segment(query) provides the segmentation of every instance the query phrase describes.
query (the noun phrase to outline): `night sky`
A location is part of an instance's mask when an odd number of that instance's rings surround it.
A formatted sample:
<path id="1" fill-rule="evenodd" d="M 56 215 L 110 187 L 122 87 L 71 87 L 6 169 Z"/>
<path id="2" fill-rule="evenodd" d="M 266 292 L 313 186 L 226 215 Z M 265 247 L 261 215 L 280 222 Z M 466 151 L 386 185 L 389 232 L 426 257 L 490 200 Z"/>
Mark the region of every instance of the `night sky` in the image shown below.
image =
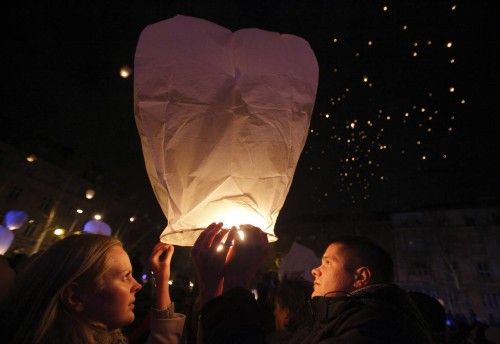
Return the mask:
<path id="1" fill-rule="evenodd" d="M 79 2 L 62 6 L 40 1 L 10 6 L 5 12 L 3 43 L 4 74 L 1 119 L 1 139 L 25 151 L 37 153 L 38 141 L 45 140 L 61 144 L 78 156 L 92 161 L 128 191 L 154 203 L 154 197 L 145 172 L 141 149 L 133 114 L 133 76 L 126 79 L 119 76 L 120 68 L 125 65 L 133 67 L 135 48 L 140 32 L 146 25 L 180 14 L 204 18 L 233 30 L 251 27 L 298 35 L 308 40 L 316 54 L 320 68 L 320 81 L 308 139 L 282 215 L 321 213 L 345 209 L 390 211 L 447 204 L 461 204 L 498 199 L 500 170 L 497 132 L 499 128 L 499 72 L 497 52 L 499 45 L 499 18 L 494 1 L 288 1 L 212 1 L 203 3 L 191 1 L 117 1 L 112 4 Z"/>

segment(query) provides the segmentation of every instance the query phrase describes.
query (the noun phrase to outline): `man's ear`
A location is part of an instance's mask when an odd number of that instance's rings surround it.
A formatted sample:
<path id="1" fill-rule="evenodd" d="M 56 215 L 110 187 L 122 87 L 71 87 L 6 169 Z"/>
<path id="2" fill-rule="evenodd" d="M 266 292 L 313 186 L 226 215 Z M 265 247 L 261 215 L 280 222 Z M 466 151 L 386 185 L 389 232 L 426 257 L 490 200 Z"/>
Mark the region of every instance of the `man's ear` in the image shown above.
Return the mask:
<path id="1" fill-rule="evenodd" d="M 67 286 L 63 289 L 61 296 L 63 303 L 70 309 L 78 313 L 83 311 L 85 307 L 82 297 L 82 292 L 80 286 L 76 283 L 72 283 Z"/>
<path id="2" fill-rule="evenodd" d="M 366 267 L 359 267 L 356 271 L 354 285 L 355 289 L 358 289 L 367 286 L 371 281 L 371 271 Z"/>

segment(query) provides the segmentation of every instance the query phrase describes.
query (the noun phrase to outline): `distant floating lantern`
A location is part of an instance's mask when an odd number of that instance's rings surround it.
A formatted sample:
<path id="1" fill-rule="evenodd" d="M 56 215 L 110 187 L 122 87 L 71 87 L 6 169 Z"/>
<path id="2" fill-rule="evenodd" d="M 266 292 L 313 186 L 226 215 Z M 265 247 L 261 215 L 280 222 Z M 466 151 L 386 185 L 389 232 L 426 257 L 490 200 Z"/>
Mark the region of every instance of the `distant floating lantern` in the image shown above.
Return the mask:
<path id="1" fill-rule="evenodd" d="M 130 67 L 125 65 L 120 68 L 120 76 L 125 79 L 131 76 L 132 73 L 132 69 Z"/>
<path id="2" fill-rule="evenodd" d="M 88 233 L 104 235 L 109 236 L 111 235 L 112 231 L 111 227 L 106 223 L 102 221 L 98 220 L 90 220 L 84 224 L 83 231 L 84 233 Z"/>
<path id="3" fill-rule="evenodd" d="M 1 225 L 0 226 L 0 253 L 1 255 L 5 254 L 10 247 L 14 239 L 14 233 L 9 230 L 5 227 Z"/>
<path id="4" fill-rule="evenodd" d="M 25 212 L 21 210 L 11 210 L 6 213 L 4 218 L 4 222 L 6 226 L 9 230 L 14 230 L 22 227 L 26 222 L 28 218 L 28 214 Z"/>
<path id="5" fill-rule="evenodd" d="M 37 156 L 34 154 L 29 154 L 28 156 L 27 154 L 26 160 L 31 163 L 35 162 L 37 160 Z"/>
<path id="6" fill-rule="evenodd" d="M 210 22 L 192 17 L 178 16 L 149 26 L 141 33 L 135 56 L 134 100 L 136 122 L 141 139 L 146 168 L 156 196 L 169 223 L 161 236 L 162 241 L 184 246 L 193 245 L 201 231 L 212 222 L 223 221 L 225 228 L 246 224 L 257 226 L 267 233 L 269 241 L 275 241 L 274 226 L 291 184 L 298 159 L 306 141 L 318 83 L 318 64 L 309 44 L 300 37 L 254 29 L 245 29 L 234 32 Z"/>
<path id="7" fill-rule="evenodd" d="M 85 195 L 86 199 L 93 199 L 95 195 L 95 191 L 92 189 L 87 189 Z"/>

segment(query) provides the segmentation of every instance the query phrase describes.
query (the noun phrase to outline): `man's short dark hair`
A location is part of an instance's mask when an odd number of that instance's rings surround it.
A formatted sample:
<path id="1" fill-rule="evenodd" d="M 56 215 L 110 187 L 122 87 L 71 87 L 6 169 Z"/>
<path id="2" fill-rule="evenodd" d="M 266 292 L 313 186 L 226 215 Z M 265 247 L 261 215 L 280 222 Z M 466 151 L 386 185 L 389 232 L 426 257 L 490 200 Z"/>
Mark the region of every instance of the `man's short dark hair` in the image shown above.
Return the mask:
<path id="1" fill-rule="evenodd" d="M 381 247 L 365 237 L 355 236 L 340 236 L 333 239 L 330 245 L 335 243 L 343 245 L 347 256 L 346 258 L 349 268 L 356 269 L 361 266 L 369 268 L 371 275 L 371 284 L 384 283 L 393 283 L 394 271 L 393 261 L 390 255 Z"/>

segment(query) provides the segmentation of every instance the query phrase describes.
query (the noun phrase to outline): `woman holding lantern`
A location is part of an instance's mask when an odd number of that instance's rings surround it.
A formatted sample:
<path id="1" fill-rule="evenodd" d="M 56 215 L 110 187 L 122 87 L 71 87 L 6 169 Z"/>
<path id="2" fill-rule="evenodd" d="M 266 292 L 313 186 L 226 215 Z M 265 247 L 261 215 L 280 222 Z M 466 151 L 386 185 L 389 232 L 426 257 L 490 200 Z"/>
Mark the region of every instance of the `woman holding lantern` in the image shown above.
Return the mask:
<path id="1" fill-rule="evenodd" d="M 2 320 L 1 342 L 30 343 L 124 343 L 126 340 L 119 328 L 131 323 L 134 319 L 135 294 L 141 289 L 141 285 L 132 277 L 132 267 L 128 256 L 118 239 L 100 235 L 85 234 L 70 236 L 56 243 L 34 260 L 21 272 L 13 294 L 7 303 L 3 305 Z M 174 249 L 172 245 L 158 243 L 154 248 L 150 257 L 150 265 L 155 277 L 156 293 L 155 307 L 152 312 L 150 343 L 179 343 L 186 316 L 174 312 L 168 289 L 168 282 L 170 275 L 170 264 Z"/>

